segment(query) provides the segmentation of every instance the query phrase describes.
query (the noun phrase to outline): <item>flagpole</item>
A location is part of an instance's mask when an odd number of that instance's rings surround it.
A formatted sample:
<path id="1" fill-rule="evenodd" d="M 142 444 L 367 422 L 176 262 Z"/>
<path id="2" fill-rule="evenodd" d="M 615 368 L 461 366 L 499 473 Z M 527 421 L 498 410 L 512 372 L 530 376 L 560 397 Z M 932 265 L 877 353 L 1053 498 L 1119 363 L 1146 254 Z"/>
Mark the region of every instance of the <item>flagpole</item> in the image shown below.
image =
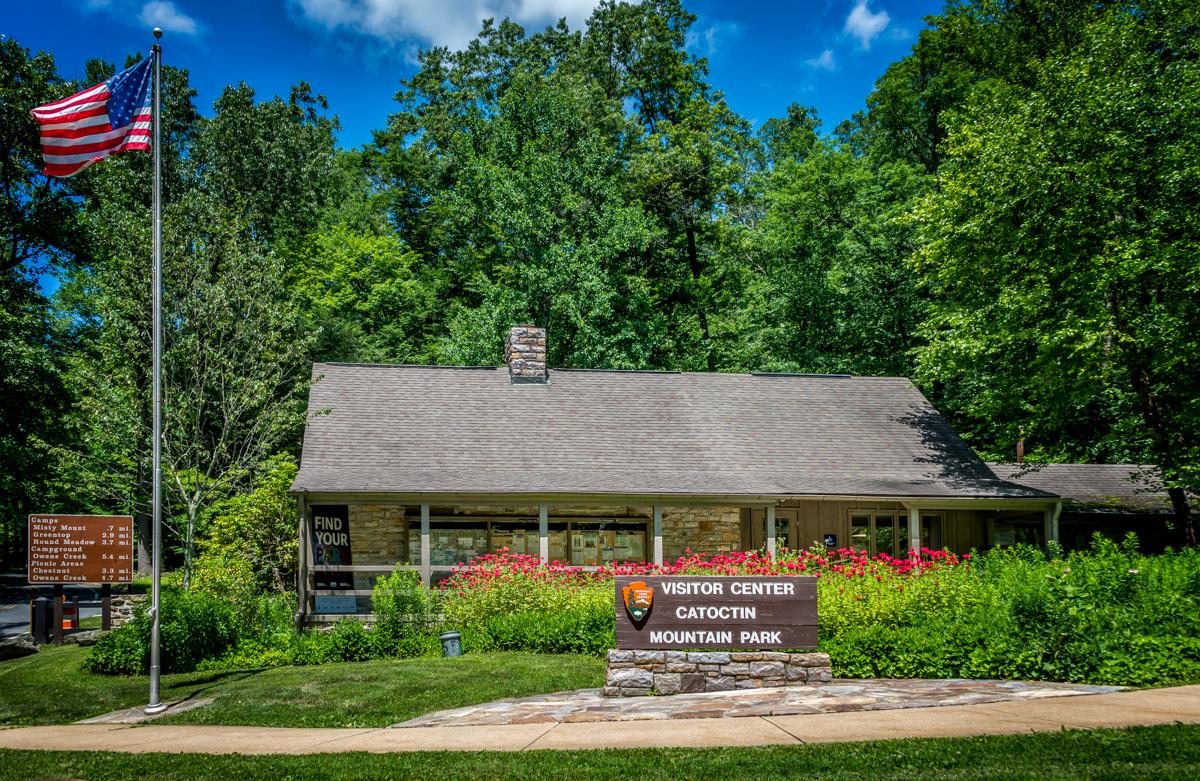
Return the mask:
<path id="1" fill-rule="evenodd" d="M 150 676 L 149 702 L 144 711 L 148 714 L 160 713 L 167 708 L 160 700 L 161 538 L 162 497 L 161 492 L 161 447 L 162 441 L 161 397 L 162 319 L 161 154 L 160 148 L 161 108 L 161 45 L 162 29 L 154 28 L 153 32 L 156 42 L 152 47 L 153 69 L 153 280 L 152 306 L 153 310 L 152 408 L 152 523 L 153 527 L 152 548 L 152 584 Z"/>

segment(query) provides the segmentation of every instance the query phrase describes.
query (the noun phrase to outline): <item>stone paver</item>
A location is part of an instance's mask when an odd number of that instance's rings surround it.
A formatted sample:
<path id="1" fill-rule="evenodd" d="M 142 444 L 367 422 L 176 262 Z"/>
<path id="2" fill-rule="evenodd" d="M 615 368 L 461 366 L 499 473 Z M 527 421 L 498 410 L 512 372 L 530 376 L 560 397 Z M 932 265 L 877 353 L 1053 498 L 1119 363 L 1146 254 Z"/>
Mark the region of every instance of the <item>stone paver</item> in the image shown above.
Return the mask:
<path id="1" fill-rule="evenodd" d="M 428 714 L 393 726 L 401 728 L 480 725 L 605 722 L 836 713 L 840 712 L 922 708 L 1036 699 L 1120 691 L 1118 687 L 1008 681 L 928 680 L 839 680 L 832 683 L 677 695 L 631 699 L 604 697 L 597 688 L 500 701 Z"/>
<path id="2" fill-rule="evenodd" d="M 513 751 L 551 749 L 748 746 L 1024 733 L 1086 727 L 1123 727 L 1175 723 L 1200 724 L 1200 686 L 1074 696 L 1049 696 L 1041 683 L 1035 689 L 1014 688 L 1024 695 L 1001 701 L 959 705 L 726 718 L 657 719 L 637 721 L 550 722 L 525 724 L 363 729 L 304 729 L 150 724 L 146 725 L 88 724 L 0 729 L 0 748 L 124 752 L 129 753 L 294 754 L 415 751 Z"/>
<path id="3" fill-rule="evenodd" d="M 209 705 L 213 702 L 213 698 L 201 698 L 197 699 L 188 699 L 167 703 L 167 708 L 156 714 L 147 714 L 143 705 L 111 712 L 77 722 L 79 724 L 139 724 L 155 720 L 167 716 L 185 712 Z"/>

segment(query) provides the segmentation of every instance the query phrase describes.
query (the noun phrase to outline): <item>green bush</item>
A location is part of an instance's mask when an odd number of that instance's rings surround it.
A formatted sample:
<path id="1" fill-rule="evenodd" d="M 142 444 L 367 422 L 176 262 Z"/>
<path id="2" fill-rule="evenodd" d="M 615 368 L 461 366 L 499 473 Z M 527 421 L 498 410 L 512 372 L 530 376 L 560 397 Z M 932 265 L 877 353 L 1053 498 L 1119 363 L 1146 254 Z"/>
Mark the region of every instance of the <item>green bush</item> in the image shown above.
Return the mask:
<path id="1" fill-rule="evenodd" d="M 431 636 L 435 628 L 436 605 L 433 593 L 422 584 L 419 573 L 398 569 L 387 576 L 377 579 L 372 596 L 372 609 L 374 614 L 373 641 L 380 656 L 399 656 L 424 655 L 420 650 L 428 645 L 426 638 Z"/>
<path id="2" fill-rule="evenodd" d="M 208 594 L 164 589 L 162 593 L 160 627 L 161 664 L 163 673 L 189 672 L 195 669 L 202 660 L 223 656 L 238 640 L 238 623 L 230 604 Z M 147 605 L 143 605 L 134 620 L 101 638 L 83 664 L 86 670 L 105 674 L 143 674 L 149 672 L 151 623 Z"/>
<path id="3" fill-rule="evenodd" d="M 365 626 L 359 621 L 348 618 L 344 618 L 335 624 L 332 630 L 324 633 L 317 633 L 317 637 L 324 641 L 325 649 L 323 661 L 353 662 L 373 659 L 376 655 L 376 648 Z"/>
<path id="4" fill-rule="evenodd" d="M 518 651 L 551 654 L 574 654 L 601 655 L 615 645 L 614 613 L 612 607 L 587 610 L 565 610 L 554 612 L 523 612 L 495 615 L 478 628 L 468 628 L 464 635 L 465 651 L 491 650 Z"/>

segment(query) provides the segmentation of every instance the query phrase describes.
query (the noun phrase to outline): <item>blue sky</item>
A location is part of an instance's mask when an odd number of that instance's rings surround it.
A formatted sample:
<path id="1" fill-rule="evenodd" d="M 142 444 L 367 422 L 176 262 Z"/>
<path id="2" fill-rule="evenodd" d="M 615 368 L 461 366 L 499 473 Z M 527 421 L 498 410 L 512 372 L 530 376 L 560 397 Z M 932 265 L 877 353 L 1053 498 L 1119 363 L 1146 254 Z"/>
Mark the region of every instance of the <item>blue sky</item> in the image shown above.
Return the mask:
<path id="1" fill-rule="evenodd" d="M 415 52 L 436 43 L 458 47 L 471 38 L 483 16 L 510 17 L 530 28 L 539 28 L 563 15 L 576 27 L 586 20 L 595 0 L 208 0 L 37 0 L 9 4 L 0 22 L 0 34 L 17 39 L 24 47 L 52 52 L 64 76 L 80 77 L 86 60 L 97 56 L 120 64 L 128 53 L 150 48 L 152 26 L 164 27 L 164 62 L 189 69 L 201 110 L 207 112 L 224 85 L 245 80 L 263 97 L 287 93 L 290 85 L 303 78 L 328 98 L 343 127 L 339 141 L 349 148 L 369 141 L 371 130 L 384 127 L 399 80 L 414 73 Z M 792 101 L 817 107 L 827 130 L 862 107 L 873 83 L 889 64 L 908 53 L 926 16 L 940 11 L 941 0 L 816 0 L 809 2 L 736 2 L 728 0 L 685 0 L 685 6 L 698 17 L 689 41 L 690 50 L 709 59 L 712 85 L 724 92 L 734 110 L 757 125 L 782 113 Z"/>

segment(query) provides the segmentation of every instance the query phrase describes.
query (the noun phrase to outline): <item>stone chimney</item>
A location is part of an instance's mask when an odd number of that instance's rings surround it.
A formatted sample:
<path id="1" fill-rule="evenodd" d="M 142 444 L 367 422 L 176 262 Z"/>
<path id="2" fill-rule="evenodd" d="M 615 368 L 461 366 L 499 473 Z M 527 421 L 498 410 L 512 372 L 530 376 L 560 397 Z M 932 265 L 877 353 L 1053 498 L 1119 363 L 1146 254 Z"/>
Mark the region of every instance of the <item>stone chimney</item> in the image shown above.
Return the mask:
<path id="1" fill-rule="evenodd" d="M 507 337 L 505 347 L 505 360 L 509 370 L 510 382 L 514 384 L 545 384 L 548 378 L 547 369 L 547 345 L 545 329 L 529 325 L 523 325 L 511 328 Z"/>

